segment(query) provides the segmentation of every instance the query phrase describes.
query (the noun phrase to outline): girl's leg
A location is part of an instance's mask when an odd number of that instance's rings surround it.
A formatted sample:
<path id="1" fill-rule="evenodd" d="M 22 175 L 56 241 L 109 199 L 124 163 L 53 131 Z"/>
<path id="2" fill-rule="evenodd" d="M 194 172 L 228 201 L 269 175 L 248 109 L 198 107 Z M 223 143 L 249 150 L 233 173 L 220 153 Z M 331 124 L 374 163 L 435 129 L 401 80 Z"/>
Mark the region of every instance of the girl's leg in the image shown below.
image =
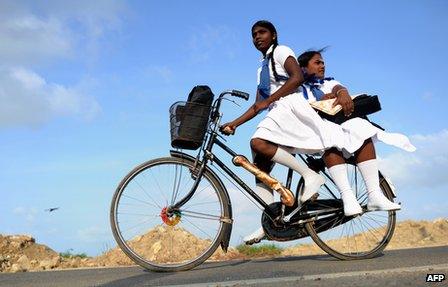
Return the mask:
<path id="1" fill-rule="evenodd" d="M 260 154 L 269 159 L 275 162 L 286 166 L 293 169 L 297 172 L 304 178 L 305 184 L 304 191 L 302 196 L 300 200 L 304 202 L 311 198 L 312 196 L 316 194 L 319 188 L 325 181 L 323 177 L 315 172 L 304 164 L 300 164 L 298 160 L 288 152 L 285 148 L 265 140 L 257 138 L 251 139 L 251 148 L 255 153 Z"/>
<path id="2" fill-rule="evenodd" d="M 256 184 L 255 191 L 266 204 L 270 204 L 274 202 L 273 192 L 268 186 L 256 179 Z M 256 166 L 261 170 L 269 174 L 272 170 L 274 163 L 270 159 L 263 156 L 254 152 L 252 152 L 253 161 Z M 261 227 L 256 230 L 243 238 L 244 243 L 249 245 L 260 242 L 265 236 L 264 229 Z"/>
<path id="3" fill-rule="evenodd" d="M 379 185 L 379 180 L 378 163 L 376 157 L 374 145 L 371 139 L 367 139 L 364 143 L 362 147 L 355 153 L 355 158 L 359 169 L 362 175 L 366 185 L 368 194 L 368 204 L 367 206 L 369 210 L 397 210 L 402 209 L 400 205 L 392 202 L 384 196 Z"/>
<path id="4" fill-rule="evenodd" d="M 331 176 L 340 192 L 344 207 L 344 216 L 351 216 L 356 215 L 362 213 L 362 209 L 357 200 L 351 188 L 348 178 L 347 171 L 347 167 L 344 159 L 341 152 L 334 148 L 333 148 L 326 151 L 323 157 L 325 163 L 328 169 Z"/>

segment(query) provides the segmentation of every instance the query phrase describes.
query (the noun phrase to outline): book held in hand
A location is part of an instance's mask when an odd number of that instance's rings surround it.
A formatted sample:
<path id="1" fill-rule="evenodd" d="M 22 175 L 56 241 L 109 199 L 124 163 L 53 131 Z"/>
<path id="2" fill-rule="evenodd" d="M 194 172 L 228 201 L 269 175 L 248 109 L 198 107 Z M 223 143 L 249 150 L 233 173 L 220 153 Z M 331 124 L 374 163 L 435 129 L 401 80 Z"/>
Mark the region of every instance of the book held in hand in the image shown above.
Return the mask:
<path id="1" fill-rule="evenodd" d="M 318 113 L 321 117 L 333 122 L 340 124 L 345 121 L 352 118 L 359 117 L 363 117 L 381 110 L 381 106 L 378 99 L 376 95 L 372 96 L 363 94 L 352 96 L 353 101 L 354 105 L 354 109 L 353 113 L 348 116 L 345 116 L 342 110 L 342 105 L 337 105 L 333 107 L 333 104 L 336 98 L 326 100 L 318 101 L 310 103 L 310 104 Z"/>
<path id="2" fill-rule="evenodd" d="M 338 113 L 338 112 L 342 110 L 342 106 L 340 105 L 339 104 L 333 107 L 333 103 L 335 102 L 336 98 L 332 98 L 332 99 L 317 101 L 310 103 L 310 104 L 313 108 L 323 112 L 330 115 L 334 115 Z"/>

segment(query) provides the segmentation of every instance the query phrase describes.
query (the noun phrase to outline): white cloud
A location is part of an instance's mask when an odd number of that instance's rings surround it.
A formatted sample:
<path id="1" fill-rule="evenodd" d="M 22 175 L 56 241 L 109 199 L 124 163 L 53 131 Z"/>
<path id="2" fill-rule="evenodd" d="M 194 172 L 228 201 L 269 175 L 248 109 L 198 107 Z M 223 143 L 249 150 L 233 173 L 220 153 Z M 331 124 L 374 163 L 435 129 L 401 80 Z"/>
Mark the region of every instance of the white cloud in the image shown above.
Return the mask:
<path id="1" fill-rule="evenodd" d="M 11 68 L 7 69 L 0 69 L 0 100 L 2 104 L 0 107 L 0 127 L 11 127 L 20 125 L 31 126 L 35 126 L 46 122 L 57 116 L 75 116 L 82 119 L 89 119 L 95 116 L 100 110 L 99 104 L 93 98 L 83 95 L 74 88 L 52 83 L 47 83 L 42 77 L 35 73 L 24 68 Z"/>
<path id="2" fill-rule="evenodd" d="M 120 17 L 126 9 L 122 1 L 82 1 L 46 1 L 45 5 L 36 3 L 18 4 L 13 1 L 0 1 L 0 60 L 3 65 L 27 65 L 49 60 L 60 57 L 67 57 L 79 50 L 91 52 L 94 56 L 98 49 L 97 41 L 108 31 L 116 31 L 120 29 L 121 22 Z"/>
<path id="3" fill-rule="evenodd" d="M 98 104 L 93 97 L 82 94 L 77 87 L 48 81 L 41 75 L 35 72 L 37 65 L 47 65 L 57 61 L 69 58 L 77 58 L 88 64 L 94 62 L 100 50 L 100 42 L 107 32 L 115 32 L 120 30 L 121 19 L 126 10 L 124 2 L 103 0 L 95 1 L 82 0 L 78 1 L 56 1 L 51 0 L 41 3 L 4 0 L 0 2 L 0 98 L 1 102 L 0 111 L 0 127 L 29 126 L 37 126 L 59 116 L 73 116 L 83 119 L 88 119 L 96 115 L 100 109 Z"/>
<path id="4" fill-rule="evenodd" d="M 20 65 L 37 62 L 55 57 L 67 56 L 72 48 L 73 44 L 72 37 L 72 33 L 64 27 L 60 20 L 54 18 L 46 19 L 38 19 L 35 15 L 30 14 L 26 15 L 22 15 L 16 18 L 6 18 L 0 25 L 0 57 L 0 61 L 4 64 Z"/>
<path id="5" fill-rule="evenodd" d="M 397 152 L 385 157 L 380 158 L 380 167 L 396 184 L 403 186 L 411 186 L 414 188 L 427 187 L 436 188 L 444 186 L 448 186 L 448 178 L 447 174 L 448 166 L 448 130 L 443 130 L 438 133 L 426 135 L 415 135 L 411 137 L 411 142 L 417 147 L 417 151 L 413 153 Z"/>

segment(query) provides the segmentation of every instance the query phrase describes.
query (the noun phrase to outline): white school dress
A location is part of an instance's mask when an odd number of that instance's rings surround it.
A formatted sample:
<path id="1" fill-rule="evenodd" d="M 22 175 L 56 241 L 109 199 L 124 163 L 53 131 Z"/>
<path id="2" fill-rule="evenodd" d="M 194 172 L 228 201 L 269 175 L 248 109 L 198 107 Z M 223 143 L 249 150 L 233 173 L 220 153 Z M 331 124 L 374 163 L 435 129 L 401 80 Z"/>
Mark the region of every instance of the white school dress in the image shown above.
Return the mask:
<path id="1" fill-rule="evenodd" d="M 321 118 L 309 104 L 309 102 L 304 98 L 303 87 L 300 87 L 298 91 L 282 98 L 271 104 L 268 112 L 263 120 L 259 123 L 255 132 L 252 138 L 260 138 L 284 146 L 293 148 L 295 153 L 302 153 L 307 154 L 318 153 L 322 153 L 327 149 L 334 147 L 341 151 L 345 157 L 351 156 L 354 152 L 360 148 L 366 139 L 371 138 L 375 141 L 379 140 L 387 144 L 395 146 L 408 151 L 414 151 L 415 147 L 410 142 L 408 138 L 402 134 L 388 133 L 372 125 L 369 121 L 359 118 L 355 118 L 347 121 L 340 125 L 334 123 Z M 289 56 L 295 57 L 294 52 L 289 48 L 285 46 L 277 46 L 274 51 L 274 59 L 276 70 L 279 76 L 288 77 L 288 75 L 284 68 L 284 63 Z M 286 82 L 285 80 L 275 81 L 272 70 L 272 67 L 269 60 L 270 78 L 270 93 L 271 95 L 281 87 Z M 335 85 L 340 83 L 335 81 L 326 86 L 322 91 L 328 94 L 331 90 L 331 84 Z M 258 80 L 260 81 L 261 68 L 258 71 Z M 272 47 L 268 50 L 267 54 L 272 51 Z"/>

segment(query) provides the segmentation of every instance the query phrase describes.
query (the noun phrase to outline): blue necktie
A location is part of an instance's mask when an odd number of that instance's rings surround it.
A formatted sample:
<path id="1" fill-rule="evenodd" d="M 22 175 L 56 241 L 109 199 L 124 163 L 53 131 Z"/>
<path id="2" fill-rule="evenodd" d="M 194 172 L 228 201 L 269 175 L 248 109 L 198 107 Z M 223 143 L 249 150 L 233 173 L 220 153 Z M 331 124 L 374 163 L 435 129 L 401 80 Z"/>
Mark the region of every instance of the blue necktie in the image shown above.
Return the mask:
<path id="1" fill-rule="evenodd" d="M 310 89 L 312 93 L 316 99 L 316 101 L 319 101 L 324 95 L 324 93 L 319 89 L 317 85 L 310 85 Z"/>
<path id="2" fill-rule="evenodd" d="M 267 57 L 263 60 L 262 65 L 262 67 L 260 75 L 260 82 L 258 86 L 258 88 L 259 92 L 263 99 L 267 99 L 270 95 L 270 82 L 269 63 L 269 57 Z"/>
<path id="3" fill-rule="evenodd" d="M 313 95 L 316 99 L 316 101 L 317 101 L 321 100 L 324 95 L 323 90 L 322 92 L 319 88 L 320 84 L 321 86 L 325 81 L 329 81 L 335 79 L 330 77 L 329 77 L 322 79 L 320 79 L 313 77 L 309 79 L 308 79 L 306 83 L 306 85 L 308 85 Z M 304 89 L 305 93 L 305 98 L 308 99 L 308 96 L 306 92 L 306 89 Z"/>

